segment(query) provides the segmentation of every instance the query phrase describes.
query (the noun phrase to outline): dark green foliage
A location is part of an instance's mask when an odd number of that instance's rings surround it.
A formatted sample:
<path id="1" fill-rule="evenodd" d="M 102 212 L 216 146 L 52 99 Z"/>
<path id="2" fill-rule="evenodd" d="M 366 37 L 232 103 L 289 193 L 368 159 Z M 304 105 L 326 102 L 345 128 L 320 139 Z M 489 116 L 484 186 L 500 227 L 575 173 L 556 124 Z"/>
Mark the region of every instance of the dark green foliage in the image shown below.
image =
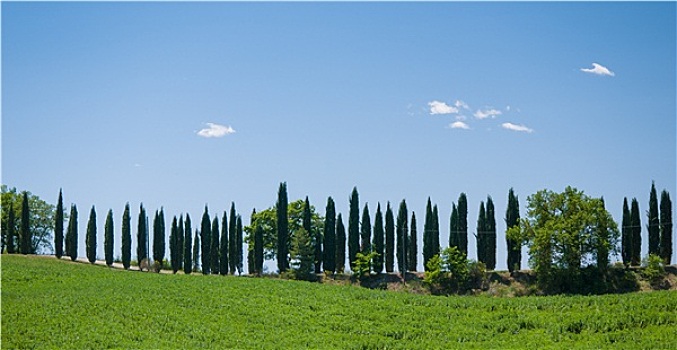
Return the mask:
<path id="1" fill-rule="evenodd" d="M 432 256 L 440 254 L 440 249 L 441 249 L 439 237 L 440 232 L 439 219 L 439 213 L 437 205 L 434 204 L 432 214 L 432 238 L 431 242 Z"/>
<path id="2" fill-rule="evenodd" d="M 164 261 L 166 249 L 165 234 L 166 234 L 164 212 L 162 207 L 158 213 L 156 210 L 156 213 L 153 225 L 153 230 L 154 234 L 153 239 L 153 259 L 155 263 L 155 268 L 158 273 L 160 271 Z"/>
<path id="3" fill-rule="evenodd" d="M 368 206 L 366 202 L 362 213 L 361 230 L 361 241 L 360 250 L 365 256 L 371 252 L 371 236 L 372 230 L 370 216 Z"/>
<path id="4" fill-rule="evenodd" d="M 407 265 L 409 271 L 417 271 L 417 226 L 415 213 L 412 211 L 410 227 L 410 233 L 407 242 L 408 242 L 407 247 L 408 250 L 407 255 Z"/>
<path id="5" fill-rule="evenodd" d="M 311 208 L 308 197 L 306 195 L 303 208 L 303 227 L 308 234 L 311 240 L 311 244 L 313 248 L 314 254 L 314 271 L 316 274 L 321 272 L 322 258 L 322 240 L 321 236 L 318 232 L 314 232 L 312 225 L 312 219 Z"/>
<path id="6" fill-rule="evenodd" d="M 259 275 L 263 273 L 264 255 L 263 250 L 263 230 L 262 226 L 257 226 L 255 233 L 254 242 L 254 269 L 255 273 Z"/>
<path id="7" fill-rule="evenodd" d="M 663 190 L 661 194 L 660 207 L 660 224 L 661 228 L 660 235 L 660 256 L 663 260 L 664 264 L 668 265 L 670 264 L 673 251 L 672 247 L 673 243 L 672 234 L 673 236 L 672 211 L 672 206 L 669 194 L 666 190 Z"/>
<path id="8" fill-rule="evenodd" d="M 192 231 L 190 215 L 186 213 L 186 218 L 184 224 L 184 236 L 183 265 L 183 269 L 185 274 L 189 274 L 192 272 L 194 255 L 193 253 L 192 240 Z"/>
<path id="9" fill-rule="evenodd" d="M 114 237 L 113 216 L 113 212 L 110 208 L 106 218 L 104 230 L 104 248 L 106 265 L 111 266 L 114 261 Z"/>
<path id="10" fill-rule="evenodd" d="M 386 272 L 394 272 L 394 263 L 395 257 L 394 253 L 395 245 L 395 231 L 394 216 L 389 202 L 388 201 L 386 210 L 385 221 L 385 266 Z"/>
<path id="11" fill-rule="evenodd" d="M 631 226 L 630 212 L 628 204 L 627 197 L 625 197 L 623 203 L 623 214 L 622 218 L 621 239 L 621 250 L 622 260 L 625 265 L 629 266 L 631 263 L 633 253 L 632 252 L 632 233 Z"/>
<path id="12" fill-rule="evenodd" d="M 490 195 L 487 199 L 486 212 L 486 230 L 487 232 L 486 237 L 485 264 L 487 270 L 494 270 L 496 265 L 496 250 L 497 236 L 496 231 L 495 210 L 492 198 Z"/>
<path id="13" fill-rule="evenodd" d="M 641 223 L 639 205 L 637 199 L 634 197 L 631 203 L 630 218 L 630 226 L 632 234 L 632 249 L 631 264 L 634 266 L 639 266 L 641 262 Z"/>
<path id="14" fill-rule="evenodd" d="M 219 224 L 218 217 L 215 215 L 212 222 L 211 233 L 211 254 L 211 274 L 219 274 L 221 265 L 220 260 L 220 245 L 219 238 L 220 240 Z"/>
<path id="15" fill-rule="evenodd" d="M 461 193 L 458 200 L 458 228 L 458 243 L 459 251 L 467 256 L 468 252 L 467 245 L 468 247 L 468 229 L 467 216 L 468 212 L 467 207 L 467 198 L 465 193 Z"/>
<path id="16" fill-rule="evenodd" d="M 521 269 L 521 246 L 519 242 L 513 239 L 510 239 L 506 233 L 507 255 L 507 265 L 510 272 Z M 506 225 L 506 231 L 511 228 L 519 224 L 520 215 L 519 214 L 519 205 L 518 198 L 514 193 L 513 188 L 510 188 L 508 196 L 508 202 L 505 219 Z"/>
<path id="17" fill-rule="evenodd" d="M 76 204 L 72 204 L 69 218 L 69 222 L 67 232 L 65 244 L 66 244 L 66 254 L 70 257 L 72 261 L 76 260 L 78 256 L 78 216 Z"/>
<path id="18" fill-rule="evenodd" d="M 356 187 L 354 187 L 351 194 L 350 199 L 348 230 L 348 260 L 350 264 L 351 270 L 354 270 L 353 262 L 356 260 L 356 255 L 360 249 L 359 220 L 359 195 Z"/>
<path id="19" fill-rule="evenodd" d="M 94 263 L 96 261 L 97 239 L 97 234 L 96 215 L 95 208 L 96 207 L 92 206 L 89 217 L 86 234 L 86 254 L 87 258 L 90 263 Z"/>
<path id="20" fill-rule="evenodd" d="M 276 204 L 277 218 L 277 262 L 280 273 L 285 272 L 289 266 L 289 242 L 288 219 L 288 198 L 286 181 L 280 184 L 278 192 L 278 199 Z M 233 219 L 231 215 L 231 220 Z"/>
<path id="21" fill-rule="evenodd" d="M 22 206 L 20 228 L 20 242 L 21 254 L 31 254 L 35 253 L 32 246 L 32 233 L 30 229 L 30 212 L 29 205 L 28 192 L 24 190 L 23 195 Z"/>
<path id="22" fill-rule="evenodd" d="M 58 199 L 57 207 L 55 215 L 55 228 L 54 232 L 55 246 L 55 255 L 59 260 L 63 255 L 64 233 L 64 219 L 63 214 L 64 214 L 62 194 L 62 190 L 60 188 Z"/>
<path id="23" fill-rule="evenodd" d="M 428 198 L 426 208 L 426 212 L 425 216 L 423 236 L 423 259 L 424 271 L 427 271 L 427 266 L 428 262 L 434 255 L 432 252 L 433 240 L 432 236 L 433 224 L 433 218 L 432 206 L 431 201 L 429 196 Z"/>
<path id="24" fill-rule="evenodd" d="M 229 239 L 228 237 L 229 243 L 228 242 L 229 250 L 228 259 L 229 263 L 229 270 L 230 274 L 235 274 L 237 267 L 237 248 L 236 244 L 237 238 L 237 215 L 234 202 L 232 202 L 230 210 Z"/>
<path id="25" fill-rule="evenodd" d="M 477 257 L 478 261 L 486 264 L 487 236 L 486 214 L 484 201 L 483 200 L 480 204 L 477 225 L 477 232 L 476 236 L 477 242 Z"/>
<path id="26" fill-rule="evenodd" d="M 459 239 L 458 216 L 458 210 L 456 204 L 452 202 L 452 211 L 450 217 L 450 224 L 449 243 L 449 247 L 455 247 L 459 248 Z"/>
<path id="27" fill-rule="evenodd" d="M 227 214 L 225 210 L 222 217 L 221 228 L 220 251 L 220 262 L 219 273 L 222 275 L 227 275 L 229 271 L 229 241 L 228 228 L 229 230 Z"/>
<path id="28" fill-rule="evenodd" d="M 658 200 L 654 182 L 652 182 L 650 193 L 649 205 L 649 209 L 647 213 L 648 219 L 647 225 L 648 235 L 648 254 L 659 255 L 660 237 L 660 228 L 659 215 Z"/>
<path id="29" fill-rule="evenodd" d="M 15 215 L 15 211 L 13 207 L 13 203 L 11 201 L 8 206 L 8 213 L 7 236 L 7 253 L 12 254 L 16 253 L 16 244 L 15 239 L 16 235 L 15 230 L 16 224 Z"/>
<path id="30" fill-rule="evenodd" d="M 336 228 L 336 259 L 335 257 L 336 265 L 336 270 L 338 273 L 342 273 L 345 271 L 346 249 L 346 234 L 344 225 L 342 219 L 341 213 L 339 213 L 337 217 Z"/>
<path id="31" fill-rule="evenodd" d="M 176 255 L 177 261 L 178 270 L 183 270 L 184 254 L 184 247 L 185 245 L 184 240 L 185 236 L 183 216 L 182 213 L 179 217 L 177 228 L 177 244 L 176 248 L 177 252 L 177 257 Z"/>
<path id="32" fill-rule="evenodd" d="M 179 247 L 179 243 L 178 239 L 179 235 L 178 224 L 176 216 L 174 216 L 171 223 L 170 232 L 169 244 L 170 252 L 170 259 L 171 267 L 174 274 L 180 269 L 179 264 L 179 260 L 178 251 L 184 249 L 181 247 Z"/>
<path id="33" fill-rule="evenodd" d="M 311 236 L 304 228 L 296 231 L 292 237 L 292 243 L 290 251 L 292 272 L 295 279 L 299 280 L 314 281 L 317 276 L 313 273 L 314 267 L 314 256 L 315 254 Z"/>
<path id="34" fill-rule="evenodd" d="M 377 210 L 375 216 L 373 235 L 373 252 L 377 254 L 373 257 L 373 271 L 378 274 L 383 273 L 384 263 L 384 243 L 385 233 L 384 229 L 383 216 L 381 211 L 380 202 L 377 205 Z"/>
<path id="35" fill-rule="evenodd" d="M 192 267 L 192 271 L 197 272 L 199 272 L 200 268 L 199 263 L 200 265 L 200 234 L 196 227 L 195 234 L 193 244 L 192 258 L 193 262 Z"/>
<path id="36" fill-rule="evenodd" d="M 1 233 L 0 246 L 3 250 L 9 238 L 7 234 L 10 229 L 8 224 L 9 218 L 10 208 L 12 208 L 14 225 L 11 230 L 12 234 L 12 247 L 7 248 L 14 252 L 28 252 L 27 254 L 45 253 L 52 254 L 54 250 L 53 244 L 54 240 L 53 233 L 55 228 L 56 214 L 55 206 L 48 203 L 27 191 L 17 192 L 16 188 L 8 188 L 5 184 L 1 186 L 2 200 L 0 226 L 1 226 L 0 233 Z M 25 207 L 29 208 L 24 211 Z"/>
<path id="37" fill-rule="evenodd" d="M 211 268 L 211 220 L 208 211 L 207 205 L 205 205 L 205 209 L 202 217 L 200 230 L 201 234 L 200 240 L 201 242 L 201 266 L 203 274 L 210 274 Z"/>
<path id="38" fill-rule="evenodd" d="M 242 219 L 240 215 L 237 216 L 236 227 L 236 267 L 239 275 L 241 275 L 243 271 L 243 228 Z"/>
<path id="39" fill-rule="evenodd" d="M 609 264 L 609 252 L 612 247 L 611 240 L 613 236 L 613 232 L 610 231 L 611 227 L 607 216 L 602 216 L 598 221 L 596 229 L 598 233 L 594 243 L 597 247 L 596 258 L 597 267 L 601 270 L 606 270 Z M 604 197 L 600 198 L 601 204 L 601 209 L 606 211 Z"/>
<path id="40" fill-rule="evenodd" d="M 324 247 L 323 256 L 323 265 L 324 271 L 328 271 L 334 273 L 336 270 L 336 219 L 335 204 L 333 198 L 328 196 L 325 213 L 324 234 L 324 238 L 323 243 Z"/>
<path id="41" fill-rule="evenodd" d="M 401 274 L 407 271 L 408 263 L 407 265 L 408 246 L 407 242 L 408 238 L 408 213 L 405 199 L 404 201 L 403 199 L 399 206 L 397 218 L 396 223 L 397 241 L 396 254 L 398 262 L 398 268 Z"/>
<path id="42" fill-rule="evenodd" d="M 145 209 L 142 203 L 140 205 L 140 211 L 138 216 L 137 231 L 137 261 L 140 265 L 143 260 L 148 258 L 148 237 L 147 218 Z"/>
<path id="43" fill-rule="evenodd" d="M 123 214 L 121 232 L 122 230 L 121 245 L 121 256 L 122 262 L 124 269 L 129 269 L 131 261 L 131 247 L 132 243 L 131 232 L 131 220 L 129 203 L 126 203 L 125 208 Z"/>

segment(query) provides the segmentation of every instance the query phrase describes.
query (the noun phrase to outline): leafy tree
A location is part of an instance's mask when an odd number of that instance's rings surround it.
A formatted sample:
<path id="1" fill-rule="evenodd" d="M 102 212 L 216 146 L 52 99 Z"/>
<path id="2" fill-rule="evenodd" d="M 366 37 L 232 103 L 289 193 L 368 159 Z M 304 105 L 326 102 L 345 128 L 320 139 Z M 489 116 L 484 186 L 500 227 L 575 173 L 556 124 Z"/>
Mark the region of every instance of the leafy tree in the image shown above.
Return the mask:
<path id="1" fill-rule="evenodd" d="M 211 258 L 210 254 L 211 250 L 211 222 L 210 217 L 208 211 L 207 205 L 205 205 L 205 209 L 202 217 L 201 226 L 201 238 L 200 236 L 201 245 L 200 249 L 202 253 L 201 260 L 202 274 L 210 274 L 211 262 Z"/>
<path id="2" fill-rule="evenodd" d="M 68 225 L 67 234 L 65 244 L 66 242 L 66 254 L 70 257 L 72 261 L 76 260 L 78 256 L 78 216 L 76 204 L 72 204 L 71 207 L 69 224 Z"/>
<path id="3" fill-rule="evenodd" d="M 366 202 L 362 213 L 361 232 L 361 242 L 360 251 L 366 256 L 371 250 L 371 235 L 372 231 L 369 210 Z"/>
<path id="4" fill-rule="evenodd" d="M 631 225 L 630 212 L 628 204 L 627 197 L 625 196 L 623 204 L 622 231 L 621 246 L 621 252 L 623 263 L 628 266 L 631 264 L 633 255 L 632 250 L 633 247 L 632 242 L 632 232 Z"/>
<path id="5" fill-rule="evenodd" d="M 506 231 L 513 227 L 518 225 L 520 219 L 518 198 L 514 193 L 513 188 L 510 188 L 508 196 L 508 202 L 505 219 L 506 225 Z M 510 272 L 521 269 L 521 245 L 516 241 L 512 239 L 506 234 L 507 254 L 507 264 Z"/>
<path id="6" fill-rule="evenodd" d="M 399 207 L 396 224 L 397 236 L 397 249 L 396 253 L 398 261 L 398 268 L 401 273 L 406 273 L 408 265 L 407 262 L 408 261 L 407 256 L 408 251 L 407 247 L 408 225 L 408 214 L 407 210 L 406 201 L 402 200 Z"/>
<path id="7" fill-rule="evenodd" d="M 359 197 L 358 192 L 355 186 L 352 191 L 349 203 L 350 203 L 349 215 L 348 230 L 348 257 L 351 269 L 354 270 L 353 262 L 356 260 L 356 255 L 360 248 L 359 221 Z"/>
<path id="8" fill-rule="evenodd" d="M 325 271 L 329 271 L 333 273 L 336 271 L 336 219 L 335 204 L 333 198 L 328 196 L 325 213 L 324 234 L 323 267 Z"/>
<path id="9" fill-rule="evenodd" d="M 385 221 L 385 266 L 386 272 L 394 272 L 394 262 L 395 232 L 394 216 L 389 202 L 388 201 L 386 210 Z"/>
<path id="10" fill-rule="evenodd" d="M 53 250 L 52 244 L 54 240 L 52 236 L 55 228 L 55 217 L 56 207 L 46 202 L 39 197 L 27 191 L 17 192 L 16 188 L 9 189 L 6 185 L 1 185 L 2 198 L 1 213 L 1 224 L 2 242 L 6 244 L 9 238 L 7 234 L 9 227 L 8 223 L 9 219 L 10 207 L 14 217 L 14 225 L 12 228 L 13 235 L 12 239 L 14 244 L 12 248 L 14 252 L 21 252 L 22 246 L 21 234 L 22 218 L 26 215 L 23 213 L 24 201 L 24 195 L 28 199 L 27 204 L 29 209 L 27 210 L 28 220 L 24 220 L 28 224 L 29 240 L 25 243 L 29 245 L 28 251 L 41 254 L 45 253 L 52 254 Z"/>
<path id="11" fill-rule="evenodd" d="M 106 218 L 104 230 L 104 242 L 105 258 L 107 266 L 112 266 L 114 259 L 114 242 L 113 219 L 113 213 L 110 208 Z"/>
<path id="12" fill-rule="evenodd" d="M 9 202 L 8 205 L 9 207 L 7 208 L 8 212 L 7 229 L 2 230 L 7 232 L 7 253 L 12 254 L 16 253 L 15 232 L 16 222 L 15 217 L 15 213 L 12 202 Z M 5 209 L 5 206 L 3 202 L 3 209 Z"/>
<path id="13" fill-rule="evenodd" d="M 630 218 L 630 222 L 632 241 L 632 249 L 631 264 L 638 267 L 641 263 L 641 223 L 639 205 L 637 199 L 634 197 L 631 203 Z"/>
<path id="14" fill-rule="evenodd" d="M 240 215 L 237 216 L 236 233 L 236 254 L 237 258 L 236 263 L 236 267 L 239 275 L 241 275 L 243 270 L 243 227 L 242 220 Z"/>
<path id="15" fill-rule="evenodd" d="M 63 255 L 64 234 L 63 230 L 64 218 L 64 214 L 62 194 L 62 190 L 60 189 L 58 198 L 57 207 L 55 215 L 55 229 L 54 233 L 55 245 L 55 255 L 59 260 Z"/>
<path id="16" fill-rule="evenodd" d="M 192 271 L 199 272 L 200 270 L 200 237 L 199 239 L 200 234 L 199 229 L 198 231 L 196 227 L 193 245 L 192 260 L 193 260 Z"/>
<path id="17" fill-rule="evenodd" d="M 289 243 L 288 210 L 287 186 L 285 181 L 279 185 L 278 198 L 276 205 L 277 219 L 276 223 L 277 225 L 277 262 L 280 273 L 285 272 L 289 266 L 288 261 Z"/>
<path id="18" fill-rule="evenodd" d="M 185 236 L 183 216 L 182 213 L 179 217 L 177 228 L 177 237 L 176 241 L 177 244 L 176 249 L 177 267 L 178 267 L 177 271 L 183 269 L 184 256 L 185 244 L 184 240 Z"/>
<path id="19" fill-rule="evenodd" d="M 162 207 L 158 213 L 156 210 L 156 213 L 153 225 L 154 225 L 153 259 L 155 263 L 155 268 L 158 273 L 161 270 L 163 265 L 166 250 L 165 233 L 165 224 L 164 211 Z"/>
<path id="20" fill-rule="evenodd" d="M 672 224 L 672 206 L 669 194 L 666 190 L 663 190 L 661 194 L 660 209 L 660 224 L 661 228 L 660 247 L 660 257 L 662 258 L 665 265 L 670 265 L 672 254 L 672 233 L 673 229 Z"/>
<path id="21" fill-rule="evenodd" d="M 410 228 L 410 234 L 408 238 L 408 242 L 407 246 L 408 250 L 407 255 L 407 263 L 409 271 L 417 271 L 417 232 L 416 217 L 414 212 L 412 211 L 411 221 Z"/>
<path id="22" fill-rule="evenodd" d="M 175 274 L 180 269 L 179 262 L 178 251 L 184 249 L 181 247 L 179 247 L 178 236 L 179 236 L 178 227 L 178 223 L 175 215 L 172 220 L 170 231 L 170 241 L 169 245 L 170 249 L 170 261 L 173 273 Z"/>
<path id="23" fill-rule="evenodd" d="M 89 262 L 93 264 L 96 260 L 97 238 L 97 234 L 96 215 L 95 208 L 96 207 L 92 206 L 89 217 L 86 234 L 86 254 Z"/>
<path id="24" fill-rule="evenodd" d="M 220 264 L 219 271 L 221 275 L 227 275 L 229 271 L 229 243 L 228 220 L 227 213 L 225 210 L 222 217 L 221 229 L 220 250 Z M 255 211 L 253 212 L 252 217 L 255 213 Z"/>
<path id="25" fill-rule="evenodd" d="M 494 270 L 496 265 L 496 248 L 497 238 L 496 231 L 495 210 L 492 198 L 489 195 L 487 199 L 486 212 L 486 229 L 487 233 L 486 238 L 486 247 L 485 254 L 486 262 L 485 262 L 487 270 Z"/>
<path id="26" fill-rule="evenodd" d="M 650 193 L 649 205 L 649 209 L 647 213 L 648 219 L 647 225 L 648 235 L 648 254 L 659 255 L 660 235 L 660 231 L 659 212 L 657 195 L 655 187 L 655 183 L 652 181 Z"/>
<path id="27" fill-rule="evenodd" d="M 455 247 L 459 248 L 460 243 L 459 242 L 459 237 L 458 214 L 458 210 L 456 204 L 452 202 L 452 210 L 450 218 L 450 226 L 449 243 L 449 247 Z"/>
<path id="28" fill-rule="evenodd" d="M 467 212 L 468 214 L 467 205 L 467 198 L 465 193 L 461 193 L 458 200 L 458 238 L 459 250 L 467 256 L 468 252 L 467 245 L 468 247 L 468 235 Z"/>
<path id="29" fill-rule="evenodd" d="M 479 215 L 478 213 L 477 232 L 476 236 L 477 242 L 477 257 L 480 262 L 486 263 L 487 235 L 486 215 L 485 206 L 483 200 L 480 204 Z"/>
<path id="30" fill-rule="evenodd" d="M 237 213 L 235 207 L 235 203 L 233 202 L 231 203 L 230 214 L 229 239 L 229 243 L 228 244 L 229 248 L 229 252 L 228 256 L 229 260 L 229 270 L 230 274 L 235 274 L 237 266 Z"/>
<path id="31" fill-rule="evenodd" d="M 140 209 L 138 218 L 137 229 L 137 261 L 140 267 L 143 260 L 148 258 L 148 239 L 147 218 L 145 209 L 141 202 Z"/>
<path id="32" fill-rule="evenodd" d="M 373 261 L 373 270 L 378 274 L 383 273 L 384 263 L 384 242 L 385 234 L 383 220 L 383 216 L 381 210 L 380 203 L 378 203 L 375 218 L 374 227 L 373 234 L 374 232 L 373 245 L 374 258 Z"/>
<path id="33" fill-rule="evenodd" d="M 220 274 L 220 268 L 221 264 L 220 259 L 220 248 L 221 248 L 219 240 L 220 238 L 219 225 L 219 221 L 217 216 L 215 215 L 212 222 L 211 233 L 211 266 L 211 272 L 214 274 Z"/>
<path id="34" fill-rule="evenodd" d="M 186 217 L 184 224 L 184 242 L 183 265 L 184 273 L 189 274 L 192 272 L 193 262 L 197 257 L 193 255 L 193 248 L 191 245 L 192 241 L 192 231 L 190 215 L 187 212 Z"/>
<path id="35" fill-rule="evenodd" d="M 603 271 L 606 270 L 609 264 L 609 254 L 612 249 L 612 239 L 614 235 L 614 230 L 618 231 L 614 223 L 609 223 L 610 216 L 602 215 L 598 217 L 596 230 L 597 234 L 593 237 L 592 242 L 596 248 L 596 263 L 598 268 Z M 604 199 L 603 196 L 600 200 L 601 211 L 606 212 Z"/>
<path id="36" fill-rule="evenodd" d="M 259 275 L 263 273 L 264 254 L 263 251 L 263 227 L 258 225 L 255 232 L 254 243 L 254 256 L 255 272 Z"/>
<path id="37" fill-rule="evenodd" d="M 28 191 L 23 191 L 23 195 L 21 217 L 20 230 L 21 254 L 34 254 L 35 252 L 32 245 L 32 235 L 30 223 L 30 212 L 28 195 Z"/>
<path id="38" fill-rule="evenodd" d="M 131 261 L 131 245 L 132 241 L 131 234 L 131 220 L 129 203 L 126 203 L 125 208 L 123 213 L 122 224 L 122 232 L 121 243 L 122 247 L 121 256 L 124 269 L 129 269 Z"/>
<path id="39" fill-rule="evenodd" d="M 337 217 L 336 230 L 336 271 L 342 274 L 345 270 L 346 250 L 346 234 L 344 225 L 342 219 L 341 213 L 339 213 Z"/>

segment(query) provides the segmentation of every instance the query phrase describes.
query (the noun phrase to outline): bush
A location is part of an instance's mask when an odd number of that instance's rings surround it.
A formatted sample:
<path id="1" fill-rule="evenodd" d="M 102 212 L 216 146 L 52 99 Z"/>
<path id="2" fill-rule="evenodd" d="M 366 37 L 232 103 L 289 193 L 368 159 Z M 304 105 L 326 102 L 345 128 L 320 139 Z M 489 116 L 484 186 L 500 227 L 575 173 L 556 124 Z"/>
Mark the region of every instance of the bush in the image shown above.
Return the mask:
<path id="1" fill-rule="evenodd" d="M 663 260 L 659 255 L 653 254 L 649 254 L 643 261 L 642 265 L 644 268 L 642 273 L 644 277 L 648 279 L 653 283 L 663 279 L 666 275 L 665 269 L 663 265 Z"/>
<path id="2" fill-rule="evenodd" d="M 461 252 L 455 247 L 451 247 L 444 250 L 440 255 L 436 255 L 431 258 L 426 265 L 427 269 L 423 280 L 424 284 L 429 288 L 432 294 L 447 294 L 455 292 L 465 292 L 471 289 L 484 289 L 486 286 L 486 266 L 482 263 L 467 259 L 465 254 Z"/>

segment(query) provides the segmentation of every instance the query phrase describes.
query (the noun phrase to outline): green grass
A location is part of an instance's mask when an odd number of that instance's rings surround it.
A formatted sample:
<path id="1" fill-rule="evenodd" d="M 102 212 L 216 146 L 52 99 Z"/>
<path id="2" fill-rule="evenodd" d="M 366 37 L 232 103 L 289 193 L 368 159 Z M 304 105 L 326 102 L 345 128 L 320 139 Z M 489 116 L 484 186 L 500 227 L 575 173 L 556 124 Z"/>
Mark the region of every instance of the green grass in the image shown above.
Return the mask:
<path id="1" fill-rule="evenodd" d="M 358 348 L 443 349 L 458 348 L 677 348 L 677 292 L 671 291 L 598 296 L 498 298 L 482 297 L 443 297 L 371 290 L 353 286 L 335 286 L 283 280 L 193 275 L 169 275 L 116 270 L 44 257 L 6 256 L 2 255 L 2 348 L 267 348 L 330 348 L 345 349 Z"/>

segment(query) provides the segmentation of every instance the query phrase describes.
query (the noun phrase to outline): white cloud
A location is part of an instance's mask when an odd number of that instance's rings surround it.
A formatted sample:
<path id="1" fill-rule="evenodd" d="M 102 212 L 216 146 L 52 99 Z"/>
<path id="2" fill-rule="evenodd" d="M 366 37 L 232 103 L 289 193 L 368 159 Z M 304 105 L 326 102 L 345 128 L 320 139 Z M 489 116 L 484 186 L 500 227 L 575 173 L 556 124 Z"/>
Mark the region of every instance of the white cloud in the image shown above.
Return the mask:
<path id="1" fill-rule="evenodd" d="M 462 121 L 456 121 L 456 122 L 449 124 L 449 128 L 454 129 L 462 129 L 466 130 L 470 129 L 469 125 Z"/>
<path id="2" fill-rule="evenodd" d="M 213 123 L 205 123 L 209 127 L 199 130 L 197 133 L 199 136 L 207 138 L 216 137 L 222 137 L 226 135 L 235 133 L 236 131 L 230 126 L 226 126 Z"/>
<path id="3" fill-rule="evenodd" d="M 615 76 L 615 73 L 609 70 L 608 68 L 601 65 L 597 63 L 593 63 L 592 62 L 593 68 L 588 69 L 584 68 L 579 69 L 582 71 L 588 73 L 605 76 Z"/>
<path id="4" fill-rule="evenodd" d="M 497 116 L 502 114 L 502 112 L 498 110 L 494 109 L 487 109 L 485 110 L 477 110 L 474 114 L 475 117 L 479 119 L 484 119 L 490 117 L 494 118 Z"/>
<path id="5" fill-rule="evenodd" d="M 430 108 L 430 113 L 431 115 L 440 114 L 447 114 L 458 113 L 458 108 L 456 108 L 452 106 L 450 106 L 443 102 L 438 101 L 434 100 L 436 101 L 429 102 L 428 104 Z"/>
<path id="6" fill-rule="evenodd" d="M 455 104 L 454 102 L 455 107 L 460 108 L 462 108 L 468 110 L 470 109 L 468 105 L 468 104 L 461 100 L 456 100 Z"/>
<path id="7" fill-rule="evenodd" d="M 502 127 L 505 129 L 519 132 L 523 132 L 532 133 L 533 131 L 534 130 L 523 125 L 519 125 L 508 122 L 502 124 Z"/>

